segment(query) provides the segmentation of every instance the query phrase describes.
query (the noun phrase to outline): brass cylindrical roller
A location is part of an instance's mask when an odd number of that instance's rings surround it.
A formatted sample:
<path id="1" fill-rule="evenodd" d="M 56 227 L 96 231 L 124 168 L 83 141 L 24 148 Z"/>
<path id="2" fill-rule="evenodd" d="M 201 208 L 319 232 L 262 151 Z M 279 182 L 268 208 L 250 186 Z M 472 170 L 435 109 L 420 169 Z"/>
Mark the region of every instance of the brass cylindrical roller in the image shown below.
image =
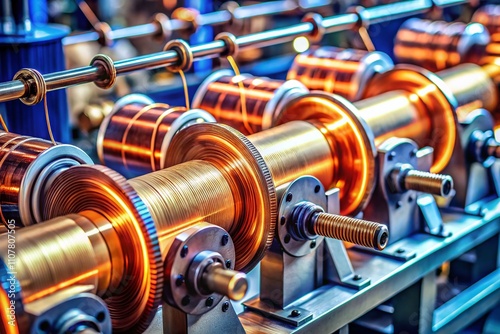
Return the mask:
<path id="1" fill-rule="evenodd" d="M 363 95 L 364 89 L 367 82 L 377 73 L 381 73 L 391 69 L 394 65 L 390 57 L 384 53 L 376 51 L 370 52 L 364 50 L 346 49 L 324 46 L 322 47 L 314 47 L 303 53 L 296 56 L 294 61 L 287 75 L 288 80 L 293 79 L 297 80 L 304 84 L 309 90 L 320 90 L 339 95 L 351 101 L 359 100 Z"/>
<path id="2" fill-rule="evenodd" d="M 221 263 L 214 263 L 207 268 L 203 274 L 203 278 L 202 279 L 207 290 L 215 292 L 226 296 L 232 300 L 241 300 L 246 294 L 248 287 L 248 282 L 246 276 L 244 273 L 224 268 Z"/>
<path id="3" fill-rule="evenodd" d="M 448 23 L 443 21 L 431 21 L 415 18 L 406 21 L 400 28 L 396 36 L 394 46 L 394 54 L 400 63 L 407 63 L 421 66 L 432 71 L 437 71 L 457 65 L 466 62 L 478 63 L 484 53 L 485 48 L 491 39 L 488 32 L 480 23 L 472 23 L 466 24 L 459 22 Z"/>

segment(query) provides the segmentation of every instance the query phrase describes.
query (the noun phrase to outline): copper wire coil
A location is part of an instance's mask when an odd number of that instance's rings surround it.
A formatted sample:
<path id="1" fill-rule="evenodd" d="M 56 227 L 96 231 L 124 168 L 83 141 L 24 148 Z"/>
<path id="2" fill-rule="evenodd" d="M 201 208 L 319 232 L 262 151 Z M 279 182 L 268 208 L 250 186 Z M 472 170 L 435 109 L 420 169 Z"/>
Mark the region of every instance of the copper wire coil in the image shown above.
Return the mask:
<path id="1" fill-rule="evenodd" d="M 16 226 L 20 227 L 40 221 L 37 210 L 32 208 L 39 206 L 38 199 L 42 196 L 46 185 L 44 183 L 52 174 L 70 166 L 84 163 L 92 164 L 91 159 L 82 151 L 75 147 L 67 145 L 59 145 L 55 146 L 49 141 L 33 137 L 23 136 L 12 133 L 2 132 L 0 134 L 0 216 L 2 221 L 6 226 L 8 221 L 14 221 Z"/>
<path id="2" fill-rule="evenodd" d="M 283 103 L 292 96 L 299 94 L 303 94 L 308 91 L 302 84 L 294 80 L 288 81 L 274 80 L 267 78 L 254 77 L 247 74 L 236 76 L 230 70 L 221 70 L 208 77 L 199 87 L 193 99 L 193 107 L 205 110 L 214 116 L 217 121 L 221 123 L 226 124 L 246 135 L 264 130 L 270 127 L 272 123 L 273 116 Z M 243 92 L 246 102 L 246 113 L 242 112 L 241 99 L 241 92 L 238 82 L 242 82 L 244 87 Z"/>
<path id="3" fill-rule="evenodd" d="M 354 103 L 358 110 L 358 114 L 363 118 L 372 129 L 375 136 L 375 141 L 379 143 L 391 137 L 404 137 L 416 141 L 419 147 L 430 146 L 434 148 L 434 159 L 430 172 L 439 173 L 447 166 L 453 154 L 457 137 L 457 119 L 456 110 L 459 104 L 451 91 L 437 75 L 418 67 L 410 65 L 397 65 L 394 69 L 378 75 L 371 80 L 365 94 L 366 99 Z"/>
<path id="4" fill-rule="evenodd" d="M 486 27 L 490 34 L 494 34 L 500 32 L 500 6 L 493 4 L 488 4 L 479 8 L 474 14 L 471 19 L 471 22 L 476 22 L 481 24 Z"/>
<path id="5" fill-rule="evenodd" d="M 54 181 L 47 194 L 44 206 L 44 219 L 73 214 L 83 215 L 95 225 L 105 240 L 111 259 L 111 282 L 104 293 L 100 295 L 105 301 L 111 314 L 113 329 L 119 332 L 143 332 L 151 322 L 161 301 L 163 278 L 163 263 L 156 228 L 147 207 L 135 191 L 121 175 L 103 166 L 76 166 L 61 173 Z M 67 271 L 79 270 L 80 261 L 69 261 L 64 264 Z M 74 241 L 68 237 L 62 237 L 57 241 L 63 246 Z M 58 276 L 50 278 L 56 292 L 59 288 Z M 96 267 L 95 275 L 100 275 L 104 268 Z M 93 254 L 81 254 L 81 258 L 91 257 Z M 33 275 L 44 273 L 36 271 L 29 274 Z M 42 223 L 38 231 L 45 229 Z"/>
<path id="6" fill-rule="evenodd" d="M 478 63 L 482 58 L 484 51 L 490 40 L 488 31 L 479 23 L 474 23 L 466 24 L 459 22 L 448 23 L 443 21 L 431 21 L 413 18 L 404 22 L 396 36 L 394 46 L 394 53 L 399 62 L 412 64 L 421 66 L 432 71 L 438 71 L 466 62 Z"/>
<path id="7" fill-rule="evenodd" d="M 358 100 L 361 98 L 366 83 L 377 73 L 385 72 L 393 67 L 393 63 L 389 56 L 381 52 L 370 52 L 362 50 L 349 49 L 345 49 L 334 47 L 324 47 L 314 47 L 303 53 L 296 56 L 294 61 L 287 75 L 287 79 L 294 79 L 299 81 L 305 85 L 309 90 L 319 90 L 337 94 L 351 101 Z"/>
<path id="8" fill-rule="evenodd" d="M 188 110 L 184 107 L 171 107 L 165 104 L 159 104 L 142 95 L 134 94 L 125 97 L 118 101 L 112 111 L 102 123 L 98 134 L 97 147 L 98 154 L 102 163 L 119 172 L 129 177 L 143 174 L 163 168 L 167 148 L 173 136 L 184 127 L 200 122 L 215 121 L 212 116 L 202 110 Z"/>
<path id="9" fill-rule="evenodd" d="M 263 158 L 251 142 L 239 132 L 225 125 L 216 123 L 206 123 L 193 126 L 180 133 L 174 138 L 168 153 L 167 166 L 173 166 L 187 161 L 201 160 L 211 163 L 222 173 L 231 190 L 234 203 L 234 222 L 228 230 L 233 240 L 236 251 L 236 269 L 246 271 L 252 268 L 261 260 L 274 237 L 274 231 L 277 214 L 277 203 L 276 192 L 271 173 Z M 225 198 L 218 198 L 217 202 L 230 200 L 226 194 Z M 219 203 L 216 207 L 225 207 L 224 203 Z M 207 220 L 208 222 L 219 225 L 219 222 Z M 196 190 L 202 192 L 207 190 L 200 188 Z M 200 205 L 209 205 L 205 202 Z"/>

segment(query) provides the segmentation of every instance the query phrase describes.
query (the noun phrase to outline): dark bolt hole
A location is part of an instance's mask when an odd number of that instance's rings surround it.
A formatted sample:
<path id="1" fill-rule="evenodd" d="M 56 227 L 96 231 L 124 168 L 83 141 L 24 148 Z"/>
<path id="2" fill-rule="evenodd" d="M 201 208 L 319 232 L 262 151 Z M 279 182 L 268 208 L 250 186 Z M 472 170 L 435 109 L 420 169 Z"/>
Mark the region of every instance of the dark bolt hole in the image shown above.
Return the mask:
<path id="1" fill-rule="evenodd" d="M 227 301 L 223 303 L 222 307 L 222 311 L 224 312 L 228 311 L 229 307 L 229 302 Z"/>
<path id="2" fill-rule="evenodd" d="M 286 202 L 290 202 L 293 198 L 293 197 L 292 193 L 288 193 L 286 197 Z"/>
<path id="3" fill-rule="evenodd" d="M 186 295 L 185 298 L 184 296 L 181 302 L 183 306 L 185 306 L 189 305 L 190 301 L 190 297 Z"/>
<path id="4" fill-rule="evenodd" d="M 213 306 L 214 300 L 214 298 L 212 297 L 208 297 L 206 300 L 205 304 L 208 308 L 209 307 Z"/>
<path id="5" fill-rule="evenodd" d="M 188 253 L 188 249 L 189 250 L 187 245 L 184 245 L 182 249 L 181 250 L 180 255 L 183 259 Z"/>
<path id="6" fill-rule="evenodd" d="M 384 234 L 383 232 L 380 238 L 380 244 L 381 246 L 385 246 L 388 240 L 388 234 L 384 232 Z"/>
<path id="7" fill-rule="evenodd" d="M 448 196 L 450 194 L 452 186 L 452 184 L 450 180 L 445 180 L 442 187 L 442 192 L 444 196 Z"/>
<path id="8" fill-rule="evenodd" d="M 283 215 L 280 220 L 280 224 L 283 225 L 286 223 L 286 219 Z"/>
<path id="9" fill-rule="evenodd" d="M 44 321 L 39 324 L 39 329 L 44 332 L 49 332 L 50 328 L 51 328 L 50 323 L 46 320 Z"/>
<path id="10" fill-rule="evenodd" d="M 104 322 L 104 321 L 106 318 L 106 316 L 104 312 L 99 312 L 96 316 L 96 320 L 99 322 Z"/>
<path id="11" fill-rule="evenodd" d="M 222 237 L 221 241 L 221 245 L 224 246 L 226 246 L 229 241 L 229 235 L 225 234 Z"/>
<path id="12" fill-rule="evenodd" d="M 289 243 L 291 238 L 291 237 L 288 233 L 284 238 L 284 242 L 287 243 Z"/>
<path id="13" fill-rule="evenodd" d="M 317 193 L 320 191 L 320 186 L 318 185 L 316 185 L 314 189 L 314 192 Z"/>
<path id="14" fill-rule="evenodd" d="M 230 269 L 232 264 L 231 260 L 229 259 L 228 258 L 225 262 L 225 264 L 226 268 Z"/>
<path id="15" fill-rule="evenodd" d="M 312 240 L 310 244 L 310 248 L 312 249 L 316 247 L 316 240 Z"/>

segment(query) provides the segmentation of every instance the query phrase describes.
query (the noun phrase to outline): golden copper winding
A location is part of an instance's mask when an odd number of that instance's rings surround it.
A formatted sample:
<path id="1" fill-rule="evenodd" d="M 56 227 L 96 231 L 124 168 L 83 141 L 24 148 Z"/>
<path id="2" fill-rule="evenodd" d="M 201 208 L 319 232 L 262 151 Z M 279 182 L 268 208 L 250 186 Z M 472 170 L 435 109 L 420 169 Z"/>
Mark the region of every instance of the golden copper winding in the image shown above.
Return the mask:
<path id="1" fill-rule="evenodd" d="M 231 190 L 235 206 L 234 222 L 228 231 L 231 235 L 236 248 L 236 269 L 245 271 L 253 267 L 261 260 L 274 237 L 274 229 L 277 212 L 277 201 L 272 176 L 263 158 L 251 142 L 239 132 L 225 125 L 219 124 L 206 123 L 190 127 L 180 133 L 173 139 L 172 144 L 168 152 L 167 166 L 171 166 L 191 160 L 202 160 L 210 163 L 222 172 Z M 218 224 L 220 222 L 206 220 L 211 223 Z M 200 187 L 197 191 L 207 191 Z M 221 198 L 222 202 L 229 199 Z"/>
<path id="2" fill-rule="evenodd" d="M 456 141 L 456 125 L 457 119 L 455 111 L 458 106 L 456 99 L 446 85 L 435 74 L 415 66 L 406 65 L 397 65 L 394 69 L 376 76 L 371 80 L 364 97 L 374 97 L 354 103 L 360 111 L 358 113 L 374 131 L 376 141 L 380 142 L 390 137 L 405 137 L 416 141 L 419 147 L 430 146 L 434 148 L 434 159 L 431 172 L 438 173 L 446 167 L 453 153 Z M 386 93 L 400 91 L 401 93 Z M 386 98 L 391 100 L 386 103 Z"/>
<path id="3" fill-rule="evenodd" d="M 211 115 L 202 110 L 188 110 L 184 107 L 172 107 L 166 104 L 155 103 L 144 95 L 134 94 L 126 97 L 118 101 L 112 111 L 101 124 L 97 139 L 97 150 L 101 163 L 127 176 L 136 176 L 163 168 L 167 149 L 174 135 L 183 128 L 201 122 L 216 121 Z"/>
<path id="4" fill-rule="evenodd" d="M 370 52 L 362 50 L 349 49 L 345 49 L 334 47 L 323 47 L 312 47 L 309 50 L 296 56 L 292 65 L 287 75 L 287 79 L 294 79 L 299 81 L 311 90 L 320 90 L 339 95 L 352 101 L 359 100 L 362 96 L 366 83 L 377 73 L 385 72 L 393 67 L 393 63 L 389 56 L 381 52 Z"/>
<path id="5" fill-rule="evenodd" d="M 116 281 L 118 285 L 110 286 L 101 297 L 105 298 L 113 321 L 113 328 L 118 331 L 143 332 L 151 321 L 161 300 L 163 273 L 161 254 L 155 227 L 147 208 L 134 190 L 121 175 L 102 166 L 80 166 L 68 169 L 57 177 L 47 194 L 44 209 L 44 218 L 48 219 L 73 213 L 84 215 L 104 230 L 112 228 L 117 237 L 106 240 L 109 251 L 113 254 L 120 246 L 122 250 L 120 257 L 112 257 L 111 269 L 123 272 Z M 81 266 L 80 261 L 65 261 L 65 270 L 70 271 Z M 73 238 L 61 237 L 61 242 L 72 242 Z M 92 215 L 85 215 L 88 211 L 96 212 Z M 52 279 L 56 287 L 60 281 Z M 101 268 L 96 267 L 96 275 Z"/>
<path id="6" fill-rule="evenodd" d="M 443 21 L 431 21 L 413 18 L 406 21 L 399 30 L 396 36 L 394 46 L 394 54 L 400 63 L 407 63 L 421 66 L 432 71 L 437 71 L 457 65 L 464 62 L 478 63 L 484 53 L 484 49 L 489 42 L 489 33 L 481 24 L 477 23 L 466 24 L 461 22 L 448 23 Z"/>

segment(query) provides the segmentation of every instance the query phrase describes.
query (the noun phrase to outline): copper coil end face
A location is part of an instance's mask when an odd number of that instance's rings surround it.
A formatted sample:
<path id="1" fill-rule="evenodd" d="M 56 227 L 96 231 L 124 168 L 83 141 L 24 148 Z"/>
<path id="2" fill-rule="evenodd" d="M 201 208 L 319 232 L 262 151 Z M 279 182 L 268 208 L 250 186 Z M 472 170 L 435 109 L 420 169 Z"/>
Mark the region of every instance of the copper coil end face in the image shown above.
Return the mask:
<path id="1" fill-rule="evenodd" d="M 229 232 L 235 244 L 236 254 L 236 262 L 235 269 L 241 271 L 248 271 L 260 261 L 271 244 L 274 237 L 275 225 L 277 214 L 277 198 L 271 174 L 265 162 L 258 151 L 246 137 L 236 130 L 228 126 L 215 123 L 205 123 L 194 125 L 182 131 L 174 137 L 167 153 L 166 167 L 192 160 L 202 160 L 210 162 L 226 174 L 234 197 L 239 198 L 235 212 L 240 212 Z"/>
<path id="2" fill-rule="evenodd" d="M 362 119 L 356 116 L 356 108 L 350 102 L 339 96 L 323 92 L 313 92 L 307 95 L 292 100 L 286 105 L 282 114 L 275 120 L 276 124 L 280 124 L 296 120 L 303 120 L 311 122 L 322 132 L 329 141 L 334 161 L 334 185 L 323 185 L 327 188 L 338 187 L 340 192 L 341 215 L 354 215 L 361 211 L 372 195 L 375 185 L 375 161 L 376 151 L 373 134 L 371 130 Z"/>
<path id="3" fill-rule="evenodd" d="M 370 81 L 365 93 L 365 98 L 371 97 L 391 91 L 403 90 L 416 95 L 425 105 L 432 124 L 432 133 L 428 143 L 424 144 L 434 147 L 434 160 L 430 171 L 434 173 L 439 173 L 447 166 L 453 154 L 456 142 L 457 132 L 457 118 L 456 111 L 458 103 L 455 97 L 445 83 L 435 74 L 418 66 L 410 65 L 397 65 L 391 70 L 377 75 Z"/>
<path id="4" fill-rule="evenodd" d="M 152 321 L 161 302 L 163 282 L 163 263 L 155 224 L 146 206 L 124 177 L 109 168 L 98 166 L 77 166 L 70 168 L 62 173 L 56 178 L 47 194 L 43 218 L 47 219 L 72 213 L 77 213 L 88 210 L 94 211 L 100 214 L 108 220 L 116 231 L 122 246 L 125 266 L 122 280 L 119 286 L 110 287 L 104 297 L 111 314 L 113 325 L 113 329 L 119 332 L 143 332 Z"/>

